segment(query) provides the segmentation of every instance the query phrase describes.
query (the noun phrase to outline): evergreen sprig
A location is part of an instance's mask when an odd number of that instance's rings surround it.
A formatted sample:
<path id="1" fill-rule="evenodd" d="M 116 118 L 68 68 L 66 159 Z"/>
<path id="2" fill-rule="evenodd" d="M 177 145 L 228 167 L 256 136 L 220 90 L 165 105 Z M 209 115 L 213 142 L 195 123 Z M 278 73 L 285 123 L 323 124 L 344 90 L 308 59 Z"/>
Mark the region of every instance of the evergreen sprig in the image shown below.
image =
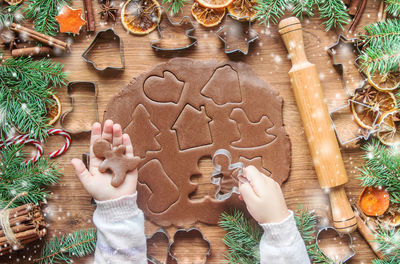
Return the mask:
<path id="1" fill-rule="evenodd" d="M 26 154 L 22 150 L 23 145 L 11 145 L 0 150 L 0 208 L 4 208 L 16 195 L 23 192 L 27 192 L 27 196 L 18 198 L 10 207 L 14 207 L 31 202 L 37 204 L 40 202 L 45 200 L 49 193 L 44 188 L 47 186 L 52 185 L 58 182 L 59 178 L 62 174 L 58 171 L 56 163 L 52 162 L 46 157 L 42 157 L 35 163 L 32 162 L 27 165 L 25 165 Z"/>
<path id="2" fill-rule="evenodd" d="M 41 257 L 34 260 L 35 263 L 44 264 L 63 263 L 61 262 L 69 263 L 73 263 L 72 257 L 82 257 L 93 253 L 95 249 L 96 245 L 96 229 L 89 228 L 87 229 L 79 230 L 75 232 L 68 235 L 64 235 L 58 236 L 52 239 L 46 243 L 41 252 Z"/>
<path id="3" fill-rule="evenodd" d="M 167 11 L 171 11 L 174 15 L 180 12 L 183 8 L 186 3 L 188 3 L 188 1 L 184 0 L 163 0 L 162 3 L 163 4 L 168 4 L 168 6 Z"/>
<path id="4" fill-rule="evenodd" d="M 56 36 L 59 26 L 59 25 L 55 18 L 58 14 L 60 9 L 65 5 L 71 3 L 71 0 L 28 0 L 26 3 L 27 7 L 23 10 L 27 19 L 32 19 L 35 25 L 35 30 L 51 36 Z"/>
<path id="5" fill-rule="evenodd" d="M 56 103 L 50 97 L 54 92 L 54 86 L 66 85 L 66 75 L 63 71 L 63 65 L 53 62 L 49 59 L 43 59 L 36 62 L 30 58 L 22 58 L 12 58 L 4 60 L 0 65 L 0 134 L 6 134 L 12 131 L 14 127 L 23 133 L 28 133 L 32 138 L 36 138 L 41 140 L 45 139 L 47 135 L 46 131 L 49 127 L 47 123 L 48 119 L 46 116 L 47 112 L 46 106 Z"/>
<path id="6" fill-rule="evenodd" d="M 387 19 L 382 21 L 370 24 L 365 26 L 364 28 L 367 34 L 361 35 L 361 39 L 363 40 L 365 44 L 369 45 L 371 47 L 380 47 L 383 42 L 391 41 L 398 41 L 400 37 L 400 19 Z"/>
<path id="7" fill-rule="evenodd" d="M 385 0 L 385 1 L 387 5 L 385 11 L 395 17 L 398 17 L 400 14 L 400 1 L 398 0 Z"/>
<path id="8" fill-rule="evenodd" d="M 376 231 L 375 238 L 375 242 L 377 242 L 379 246 L 378 249 L 384 256 L 387 261 L 390 261 L 387 263 L 399 263 L 400 259 L 400 230 L 396 230 L 395 228 L 387 229 L 383 228 L 382 226 L 378 226 L 377 233 Z"/>
<path id="9" fill-rule="evenodd" d="M 8 27 L 14 22 L 20 22 L 24 17 L 22 13 L 20 12 L 19 11 L 21 7 L 21 5 L 17 5 L 11 6 L 13 5 L 2 7 L 0 4 L 0 30 L 2 30 L 4 28 Z"/>
<path id="10" fill-rule="evenodd" d="M 350 20 L 347 9 L 342 0 L 258 0 L 258 4 L 255 8 L 258 10 L 257 19 L 260 23 L 269 25 L 270 21 L 276 25 L 284 14 L 285 10 L 290 10 L 296 16 L 302 19 L 303 15 L 312 16 L 314 15 L 315 6 L 317 6 L 320 14 L 320 18 L 325 20 L 324 24 L 327 32 L 332 28 L 339 27 L 343 29 L 343 25 L 348 23 Z"/>
<path id="11" fill-rule="evenodd" d="M 396 148 L 387 148 L 376 141 L 374 141 L 365 145 L 361 148 L 367 152 L 362 156 L 366 162 L 359 170 L 361 174 L 359 178 L 362 182 L 362 186 L 373 186 L 377 187 L 380 186 L 388 191 L 392 202 L 396 204 L 400 204 L 400 154 Z"/>

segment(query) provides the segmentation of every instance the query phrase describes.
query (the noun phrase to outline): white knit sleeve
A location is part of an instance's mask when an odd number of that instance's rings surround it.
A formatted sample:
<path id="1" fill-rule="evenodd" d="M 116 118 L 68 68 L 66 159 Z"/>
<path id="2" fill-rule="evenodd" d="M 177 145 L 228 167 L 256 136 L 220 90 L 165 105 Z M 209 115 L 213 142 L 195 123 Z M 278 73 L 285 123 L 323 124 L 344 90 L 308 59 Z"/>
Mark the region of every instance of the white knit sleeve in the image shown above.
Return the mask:
<path id="1" fill-rule="evenodd" d="M 260 254 L 261 264 L 310 264 L 310 262 L 304 242 L 301 237 L 295 222 L 293 212 L 289 210 L 290 215 L 280 223 L 275 223 L 259 224 L 265 230 L 260 242 Z"/>
<path id="2" fill-rule="evenodd" d="M 136 203 L 137 193 L 133 195 L 125 196 L 115 200 L 103 201 L 96 201 L 97 207 L 93 215 L 93 221 L 97 229 L 97 242 L 95 254 L 95 263 L 98 264 L 118 264 L 132 263 L 139 264 L 143 264 L 147 263 L 146 250 L 146 239 L 144 229 L 144 219 L 143 212 L 138 208 Z"/>

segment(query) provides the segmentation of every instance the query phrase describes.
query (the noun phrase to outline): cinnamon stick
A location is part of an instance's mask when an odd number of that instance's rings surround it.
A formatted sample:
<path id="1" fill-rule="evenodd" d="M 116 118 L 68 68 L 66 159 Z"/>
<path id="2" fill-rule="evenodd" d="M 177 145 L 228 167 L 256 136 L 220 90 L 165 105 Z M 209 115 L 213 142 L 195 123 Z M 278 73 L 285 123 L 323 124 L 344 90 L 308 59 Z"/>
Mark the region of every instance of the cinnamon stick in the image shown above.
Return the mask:
<path id="1" fill-rule="evenodd" d="M 352 22 L 348 30 L 349 31 L 354 32 L 361 18 L 367 3 L 367 0 L 361 0 L 361 1 L 357 7 L 356 14 L 355 14 Z"/>
<path id="2" fill-rule="evenodd" d="M 11 53 L 13 57 L 28 56 L 37 56 L 50 55 L 53 53 L 51 48 L 47 47 L 27 47 L 29 48 L 25 48 L 13 49 Z"/>
<path id="3" fill-rule="evenodd" d="M 361 0 L 352 0 L 348 10 L 349 15 L 350 15 L 354 16 L 357 12 L 357 10 L 361 2 Z"/>
<path id="4" fill-rule="evenodd" d="M 92 4 L 92 0 L 86 0 L 82 1 L 84 2 L 85 15 L 87 23 L 86 26 L 88 32 L 94 32 L 95 30 L 95 24 L 94 13 Z"/>

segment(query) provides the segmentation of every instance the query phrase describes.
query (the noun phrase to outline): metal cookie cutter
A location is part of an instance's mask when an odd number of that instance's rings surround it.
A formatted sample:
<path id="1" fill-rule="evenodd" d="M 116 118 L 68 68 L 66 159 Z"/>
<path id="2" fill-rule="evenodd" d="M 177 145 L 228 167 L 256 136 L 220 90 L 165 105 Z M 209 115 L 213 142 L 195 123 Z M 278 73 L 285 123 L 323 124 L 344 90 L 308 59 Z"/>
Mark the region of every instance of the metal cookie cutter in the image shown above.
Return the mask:
<path id="1" fill-rule="evenodd" d="M 170 240 L 168 234 L 165 229 L 161 228 L 154 233 L 150 236 L 146 238 L 148 243 L 150 241 L 157 236 L 161 236 L 165 238 L 167 242 L 168 246 L 167 248 L 167 252 L 165 252 L 166 256 L 166 262 L 168 262 L 169 258 L 169 252 Z M 162 264 L 162 262 L 156 258 L 148 254 L 147 257 L 148 262 L 152 264 Z"/>
<path id="2" fill-rule="evenodd" d="M 346 80 L 345 75 L 345 71 L 343 63 L 337 61 L 337 49 L 344 46 L 347 46 L 348 51 L 350 51 L 355 54 L 359 54 L 359 48 L 360 44 L 358 40 L 359 39 L 348 39 L 344 36 L 340 34 L 336 43 L 328 47 L 327 51 L 330 56 L 332 60 L 333 65 L 338 72 L 341 76 L 345 91 L 348 96 L 354 96 L 354 92 L 355 90 L 364 86 L 366 82 L 366 79 L 363 73 L 359 73 L 361 74 L 363 80 L 360 84 L 360 87 L 356 87 L 355 89 L 350 89 L 348 86 L 348 80 Z M 354 61 L 354 63 L 355 67 L 359 68 L 359 66 L 357 62 L 358 58 L 357 57 Z"/>
<path id="3" fill-rule="evenodd" d="M 67 131 L 69 133 L 73 134 L 77 134 L 89 132 L 92 130 L 90 129 L 85 129 L 73 131 L 67 128 L 65 124 L 65 119 L 68 115 L 74 111 L 74 99 L 72 95 L 72 90 L 77 88 L 75 87 L 85 86 L 92 90 L 93 92 L 93 96 L 94 108 L 96 120 L 97 122 L 99 119 L 98 115 L 97 94 L 97 86 L 95 82 L 80 81 L 76 81 L 74 82 L 69 82 L 67 85 L 67 95 L 69 96 L 71 104 L 71 110 L 65 112 L 61 115 L 60 120 L 60 124 L 63 130 Z"/>
<path id="4" fill-rule="evenodd" d="M 176 23 L 172 22 L 166 11 L 160 7 L 154 7 L 157 8 L 161 8 L 162 17 L 160 22 L 157 27 L 159 38 L 150 42 L 151 47 L 157 51 L 176 51 L 188 49 L 197 43 L 197 38 L 193 36 L 193 31 L 194 33 L 195 28 L 190 17 L 184 16 L 180 21 Z M 169 33 L 174 35 L 170 38 L 176 42 L 176 34 L 180 34 L 179 29 L 183 28 L 185 35 L 190 42 L 187 44 L 181 46 L 171 47 L 162 47 L 162 40 L 167 38 L 166 33 L 168 30 L 173 31 Z"/>
<path id="5" fill-rule="evenodd" d="M 232 159 L 231 155 L 229 151 L 225 149 L 218 149 L 214 154 L 212 158 L 212 162 L 214 169 L 210 178 L 210 182 L 213 184 L 218 185 L 218 188 L 215 195 L 215 199 L 222 201 L 230 198 L 233 193 L 240 194 L 239 190 L 237 186 L 233 186 L 230 192 L 221 194 L 221 182 L 222 178 L 221 176 L 224 171 L 221 165 L 216 162 L 216 158 L 219 156 L 225 156 L 229 163 L 227 170 L 232 172 L 237 171 L 237 176 L 238 180 L 244 182 L 248 180 L 243 177 L 243 171 L 244 165 L 242 162 L 232 163 Z"/>
<path id="6" fill-rule="evenodd" d="M 122 39 L 119 36 L 112 28 L 108 28 L 110 29 L 103 30 L 98 32 L 93 40 L 86 50 L 82 53 L 82 56 L 83 60 L 90 64 L 92 64 L 94 68 L 98 71 L 104 71 L 111 70 L 120 71 L 124 70 L 124 66 L 123 47 Z M 117 40 L 119 44 L 120 58 L 121 66 L 119 67 L 111 66 L 107 66 L 103 68 L 100 67 L 96 65 L 96 63 L 89 58 L 90 53 L 95 46 L 102 40 L 110 41 L 111 42 Z"/>
<path id="7" fill-rule="evenodd" d="M 224 51 L 226 54 L 237 52 L 247 55 L 249 50 L 250 44 L 259 38 L 258 34 L 251 26 L 251 19 L 246 20 L 247 17 L 239 18 L 231 14 L 227 14 L 224 25 L 215 33 L 225 46 Z M 246 42 L 246 46 L 242 46 L 240 45 Z"/>
<path id="8" fill-rule="evenodd" d="M 353 242 L 352 238 L 350 234 L 340 234 L 334 227 L 328 226 L 322 228 L 318 230 L 316 237 L 316 245 L 326 257 L 333 261 L 333 263 L 344 263 L 351 259 L 356 253 L 353 247 Z M 348 239 L 347 245 L 343 245 L 342 241 L 338 241 L 337 236 L 341 239 L 347 235 Z M 337 242 L 333 244 L 332 242 Z"/>
<path id="9" fill-rule="evenodd" d="M 375 108 L 357 101 L 349 99 L 346 105 L 341 106 L 338 108 L 330 112 L 331 123 L 336 134 L 337 138 L 339 142 L 342 146 L 361 139 L 367 140 L 373 134 L 379 131 L 380 126 L 377 122 L 381 113 L 380 108 Z M 353 119 L 353 115 L 350 111 L 352 102 L 355 107 L 359 107 L 366 108 L 370 111 L 376 112 L 377 113 L 372 125 L 373 129 L 367 130 L 363 133 L 360 132 L 361 128 L 356 123 Z M 344 119 L 346 114 L 350 120 L 344 120 L 340 122 L 339 118 L 340 119 Z M 353 124 L 355 128 L 350 127 L 349 124 Z"/>

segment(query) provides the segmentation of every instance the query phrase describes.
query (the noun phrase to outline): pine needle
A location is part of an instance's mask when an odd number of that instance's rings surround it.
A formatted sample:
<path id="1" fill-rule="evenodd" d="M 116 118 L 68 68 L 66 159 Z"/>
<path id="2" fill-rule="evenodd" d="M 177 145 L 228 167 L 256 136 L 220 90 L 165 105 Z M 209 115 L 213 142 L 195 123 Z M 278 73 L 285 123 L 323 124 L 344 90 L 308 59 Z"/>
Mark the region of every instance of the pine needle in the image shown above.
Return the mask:
<path id="1" fill-rule="evenodd" d="M 395 17 L 398 17 L 400 14 L 400 1 L 398 0 L 385 0 L 387 6 L 385 10 L 388 13 Z"/>
<path id="2" fill-rule="evenodd" d="M 185 0 L 163 0 L 162 3 L 163 4 L 168 4 L 168 6 L 167 11 L 171 11 L 174 15 L 178 13 L 183 10 L 184 5 L 189 2 Z"/>
<path id="3" fill-rule="evenodd" d="M 4 7 L 0 6 L 0 31 L 5 28 L 9 27 L 13 22 L 18 22 L 22 21 L 24 17 L 22 13 L 20 11 L 21 5 L 17 5 L 13 6 L 6 6 Z"/>
<path id="4" fill-rule="evenodd" d="M 320 14 L 320 18 L 326 20 L 326 21 L 322 23 L 326 26 L 326 31 L 328 31 L 332 28 L 340 27 L 343 31 L 343 25 L 349 23 L 350 21 L 350 17 L 348 13 L 347 14 L 347 9 L 345 5 L 342 0 L 319 0 L 319 2 L 318 6 Z"/>

